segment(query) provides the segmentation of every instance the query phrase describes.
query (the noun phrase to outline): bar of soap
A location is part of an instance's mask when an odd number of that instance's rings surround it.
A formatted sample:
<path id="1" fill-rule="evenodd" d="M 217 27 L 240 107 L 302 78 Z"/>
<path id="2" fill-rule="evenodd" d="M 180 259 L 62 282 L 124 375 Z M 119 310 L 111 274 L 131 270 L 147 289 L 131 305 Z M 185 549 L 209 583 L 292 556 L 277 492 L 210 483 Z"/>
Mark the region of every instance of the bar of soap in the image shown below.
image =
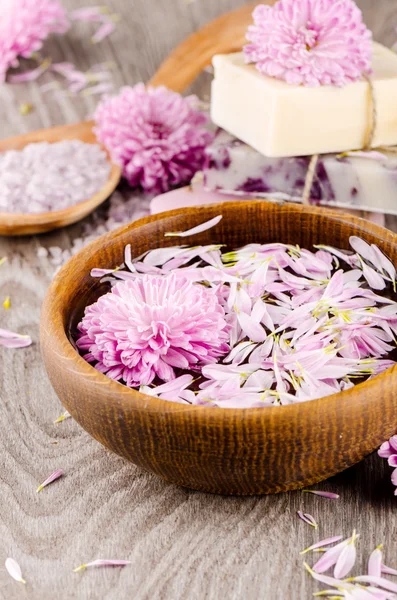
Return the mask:
<path id="1" fill-rule="evenodd" d="M 267 157 L 286 157 L 349 151 L 363 148 L 371 125 L 371 97 L 369 83 L 364 79 L 342 87 L 324 86 L 313 88 L 293 85 L 261 74 L 253 64 L 245 65 L 243 53 L 234 53 L 227 55 L 217 55 L 213 58 L 214 78 L 212 84 L 211 115 L 213 122 Z M 372 74 L 378 118 L 373 146 L 397 145 L 397 54 L 375 42 Z"/>
<path id="2" fill-rule="evenodd" d="M 212 144 L 206 150 L 205 164 L 203 170 L 203 183 L 206 190 L 245 196 L 270 197 L 286 200 L 301 201 L 310 160 L 309 156 L 297 157 L 273 158 L 265 157 L 246 144 L 221 130 Z M 390 152 L 371 152 L 341 156 L 334 154 L 320 155 L 310 195 L 311 203 L 361 210 L 397 214 L 397 154 Z"/>

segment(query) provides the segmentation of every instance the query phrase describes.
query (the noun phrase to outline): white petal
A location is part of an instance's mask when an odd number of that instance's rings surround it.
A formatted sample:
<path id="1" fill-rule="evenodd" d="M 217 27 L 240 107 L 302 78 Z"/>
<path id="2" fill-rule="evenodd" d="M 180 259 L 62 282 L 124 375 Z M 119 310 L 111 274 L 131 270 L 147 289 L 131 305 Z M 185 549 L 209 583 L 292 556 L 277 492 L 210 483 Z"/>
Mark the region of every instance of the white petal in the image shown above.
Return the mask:
<path id="1" fill-rule="evenodd" d="M 335 566 L 334 573 L 334 577 L 340 579 L 345 577 L 351 571 L 354 566 L 356 559 L 356 548 L 354 542 L 351 542 L 345 547 L 339 557 Z"/>
<path id="2" fill-rule="evenodd" d="M 200 233 L 205 231 L 217 225 L 222 219 L 222 215 L 218 215 L 212 219 L 199 225 L 192 228 L 183 232 L 169 232 L 164 234 L 165 237 L 186 237 Z"/>
<path id="3" fill-rule="evenodd" d="M 22 572 L 20 567 L 18 563 L 12 558 L 7 558 L 5 562 L 5 565 L 6 569 L 11 577 L 17 581 L 23 583 L 25 583 L 25 581 L 22 577 Z"/>

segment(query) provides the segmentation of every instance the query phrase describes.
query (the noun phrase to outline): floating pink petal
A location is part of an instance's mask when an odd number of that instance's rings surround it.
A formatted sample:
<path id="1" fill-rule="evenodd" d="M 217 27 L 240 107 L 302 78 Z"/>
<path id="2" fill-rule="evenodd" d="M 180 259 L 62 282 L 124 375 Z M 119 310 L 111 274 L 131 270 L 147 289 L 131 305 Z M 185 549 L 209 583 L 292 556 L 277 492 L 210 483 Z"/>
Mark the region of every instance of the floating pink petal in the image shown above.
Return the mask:
<path id="1" fill-rule="evenodd" d="M 131 561 L 125 560 L 118 560 L 98 559 L 93 561 L 83 564 L 73 569 L 73 572 L 77 572 L 93 567 L 123 567 L 131 564 Z"/>
<path id="2" fill-rule="evenodd" d="M 37 488 L 36 492 L 41 492 L 44 488 L 45 487 L 58 479 L 63 476 L 64 472 L 62 469 L 59 469 L 54 472 Z"/>
<path id="3" fill-rule="evenodd" d="M 165 237 L 186 237 L 197 234 L 201 233 L 216 226 L 222 219 L 222 215 L 218 215 L 210 220 L 183 232 L 169 232 L 164 234 Z"/>
<path id="4" fill-rule="evenodd" d="M 310 493 L 318 496 L 330 499 L 338 499 L 339 497 L 339 495 L 335 493 L 323 491 L 313 490 L 302 490 L 302 492 L 306 493 Z"/>

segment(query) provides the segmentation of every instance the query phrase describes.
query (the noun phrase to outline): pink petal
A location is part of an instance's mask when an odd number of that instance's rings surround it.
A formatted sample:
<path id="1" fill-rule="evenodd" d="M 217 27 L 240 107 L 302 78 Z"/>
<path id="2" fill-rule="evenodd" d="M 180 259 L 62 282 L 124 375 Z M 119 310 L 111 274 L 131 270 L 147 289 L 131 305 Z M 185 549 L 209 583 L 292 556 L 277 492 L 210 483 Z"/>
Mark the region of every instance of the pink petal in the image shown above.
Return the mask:
<path id="1" fill-rule="evenodd" d="M 382 276 L 373 269 L 363 262 L 362 267 L 363 274 L 368 283 L 371 288 L 378 290 L 382 290 L 387 286 Z"/>
<path id="2" fill-rule="evenodd" d="M 386 257 L 376 245 L 372 244 L 371 247 L 373 251 L 375 256 L 375 261 L 377 258 L 377 262 L 373 264 L 375 266 L 389 275 L 392 281 L 395 281 L 396 275 L 396 270 L 394 266 L 390 260 Z"/>
<path id="3" fill-rule="evenodd" d="M 350 236 L 349 241 L 350 245 L 356 253 L 360 255 L 363 258 L 370 261 L 373 265 L 374 263 L 375 255 L 373 250 L 371 246 L 366 242 L 362 239 L 356 236 Z"/>
<path id="4" fill-rule="evenodd" d="M 37 488 L 37 492 L 43 491 L 42 490 L 42 489 L 56 480 L 63 476 L 64 472 L 62 469 L 59 469 L 54 472 Z"/>
<path id="5" fill-rule="evenodd" d="M 299 553 L 302 555 L 307 553 L 318 548 L 321 548 L 325 546 L 330 545 L 341 540 L 342 540 L 343 536 L 333 536 L 333 537 L 322 540 L 314 544 Z"/>
<path id="6" fill-rule="evenodd" d="M 132 257 L 131 246 L 129 243 L 125 248 L 124 257 L 124 261 L 125 265 L 131 272 L 135 272 L 136 271 L 135 267 L 132 262 Z"/>
<path id="7" fill-rule="evenodd" d="M 335 566 L 334 573 L 334 578 L 344 578 L 351 571 L 354 566 L 356 559 L 357 554 L 355 545 L 354 541 L 355 541 L 354 535 L 353 538 L 343 550 L 338 559 Z"/>
<path id="8" fill-rule="evenodd" d="M 393 450 L 391 448 L 389 441 L 385 441 L 381 446 L 378 451 L 378 455 L 383 458 L 388 458 L 393 454 Z"/>
<path id="9" fill-rule="evenodd" d="M 96 44 L 97 43 L 98 43 L 110 35 L 115 29 L 115 23 L 111 21 L 102 24 L 96 32 L 91 38 L 92 43 Z"/>
<path id="10" fill-rule="evenodd" d="M 368 576 L 360 576 L 352 578 L 355 581 L 362 583 L 369 583 L 389 591 L 397 593 L 397 584 L 391 582 L 385 579 L 380 577 L 376 577 L 367 575 Z"/>
<path id="11" fill-rule="evenodd" d="M 381 572 L 385 574 L 393 575 L 397 575 L 397 569 L 394 569 L 383 564 L 381 566 Z"/>
<path id="12" fill-rule="evenodd" d="M 368 563 L 368 575 L 377 577 L 381 577 L 382 557 L 382 550 L 381 552 L 382 545 L 379 545 L 371 554 Z"/>
<path id="13" fill-rule="evenodd" d="M 393 454 L 388 458 L 388 462 L 389 466 L 396 468 L 397 466 L 397 454 Z"/>
<path id="14" fill-rule="evenodd" d="M 301 491 L 305 493 L 310 493 L 318 496 L 330 499 L 338 499 L 339 497 L 339 495 L 335 493 L 323 491 L 313 490 L 305 490 L 307 489 Z"/>
<path id="15" fill-rule="evenodd" d="M 93 561 L 83 564 L 73 570 L 73 572 L 78 572 L 87 568 L 94 567 L 123 567 L 131 564 L 131 561 L 125 560 L 114 560 L 102 559 L 98 559 Z"/>
<path id="16" fill-rule="evenodd" d="M 245 313 L 241 312 L 237 314 L 237 318 L 243 332 L 252 342 L 264 342 L 267 337 L 265 329 L 257 322 L 255 322 L 253 318 Z"/>
<path id="17" fill-rule="evenodd" d="M 69 13 L 69 17 L 71 20 L 88 21 L 101 21 L 104 17 L 104 7 L 100 6 L 90 6 L 88 7 L 84 7 L 73 11 Z"/>
<path id="18" fill-rule="evenodd" d="M 188 230 L 183 232 L 169 232 L 164 234 L 164 237 L 186 237 L 197 234 L 201 233 L 217 225 L 222 219 L 222 215 L 218 215 L 212 219 Z"/>
<path id="19" fill-rule="evenodd" d="M 90 273 L 91 277 L 96 278 L 101 278 L 107 275 L 112 274 L 114 273 L 114 269 L 105 269 L 93 268 Z"/>
<path id="20" fill-rule="evenodd" d="M 19 83 L 35 81 L 48 69 L 50 65 L 50 61 L 46 60 L 48 61 L 43 61 L 43 63 L 34 69 L 23 73 L 8 76 L 8 81 L 11 83 Z"/>
<path id="21" fill-rule="evenodd" d="M 316 529 L 318 528 L 318 525 L 315 520 L 310 514 L 304 513 L 301 511 L 297 511 L 298 517 L 306 523 Z"/>
<path id="22" fill-rule="evenodd" d="M 334 578 L 317 573 L 311 569 L 307 563 L 304 563 L 304 566 L 306 569 L 314 579 L 326 585 L 337 588 L 339 590 L 349 590 L 354 589 L 354 586 L 351 584 Z"/>
<path id="23" fill-rule="evenodd" d="M 343 153 L 343 156 L 348 156 L 355 157 L 366 158 L 383 162 L 388 161 L 388 156 L 380 152 L 376 151 L 349 151 L 351 152 L 347 152 Z"/>
<path id="24" fill-rule="evenodd" d="M 113 84 L 110 82 L 105 82 L 94 86 L 88 87 L 83 91 L 83 95 L 86 96 L 90 96 L 100 94 L 106 94 L 112 91 L 113 89 Z"/>
<path id="25" fill-rule="evenodd" d="M 315 564 L 312 569 L 318 573 L 322 573 L 326 571 L 335 565 L 346 547 L 348 546 L 349 540 L 345 540 L 334 547 L 326 551 Z"/>
<path id="26" fill-rule="evenodd" d="M 31 345 L 32 343 L 30 336 L 26 335 L 21 335 L 4 329 L 0 329 L 0 346 L 8 348 L 14 348 L 14 349 L 27 347 Z"/>
<path id="27" fill-rule="evenodd" d="M 393 484 L 393 485 L 397 486 L 397 467 L 393 472 L 391 476 L 391 480 Z"/>

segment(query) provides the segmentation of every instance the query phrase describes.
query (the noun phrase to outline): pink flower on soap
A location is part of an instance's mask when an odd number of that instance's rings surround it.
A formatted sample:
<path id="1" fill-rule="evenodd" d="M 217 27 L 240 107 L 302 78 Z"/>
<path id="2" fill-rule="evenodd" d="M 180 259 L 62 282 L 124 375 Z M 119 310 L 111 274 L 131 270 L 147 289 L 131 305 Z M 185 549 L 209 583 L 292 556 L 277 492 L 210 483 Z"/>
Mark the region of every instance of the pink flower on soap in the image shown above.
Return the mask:
<path id="1" fill-rule="evenodd" d="M 0 82 L 4 82 L 8 68 L 18 66 L 18 57 L 28 58 L 41 49 L 43 41 L 52 33 L 63 33 L 68 29 L 69 23 L 61 3 L 56 0 L 1 0 L 0 34 Z"/>
<path id="2" fill-rule="evenodd" d="M 98 107 L 95 114 L 96 125 L 95 130 L 98 140 L 108 148 L 114 161 L 123 166 L 123 174 L 131 186 L 141 186 L 146 192 L 163 193 L 174 187 L 190 182 L 194 174 L 202 168 L 205 148 L 213 139 L 213 134 L 205 128 L 209 118 L 198 109 L 198 99 L 194 96 L 184 97 L 164 87 L 145 87 L 142 83 L 132 87 L 124 87 L 118 95 L 104 100 Z"/>
<path id="3" fill-rule="evenodd" d="M 79 327 L 81 334 L 77 342 L 79 349 L 86 352 L 84 357 L 87 361 L 96 363 L 95 368 L 116 380 L 123 380 L 129 388 L 150 384 L 157 377 L 165 383 L 176 378 L 175 369 L 195 370 L 201 365 L 211 364 L 228 352 L 228 325 L 225 318 L 225 312 L 219 301 L 218 296 L 213 289 L 190 281 L 181 272 L 163 276 L 151 276 L 145 275 L 117 283 L 110 292 L 100 297 L 98 301 L 87 308 Z"/>
<path id="4" fill-rule="evenodd" d="M 245 58 L 247 62 L 256 64 L 257 68 L 262 74 L 284 80 L 289 84 L 310 86 L 329 85 L 341 86 L 359 80 L 363 73 L 371 73 L 372 49 L 372 34 L 363 23 L 361 11 L 353 0 L 278 0 L 274 6 L 258 5 L 253 12 L 254 24 L 248 28 L 247 38 L 251 43 L 244 47 Z"/>

